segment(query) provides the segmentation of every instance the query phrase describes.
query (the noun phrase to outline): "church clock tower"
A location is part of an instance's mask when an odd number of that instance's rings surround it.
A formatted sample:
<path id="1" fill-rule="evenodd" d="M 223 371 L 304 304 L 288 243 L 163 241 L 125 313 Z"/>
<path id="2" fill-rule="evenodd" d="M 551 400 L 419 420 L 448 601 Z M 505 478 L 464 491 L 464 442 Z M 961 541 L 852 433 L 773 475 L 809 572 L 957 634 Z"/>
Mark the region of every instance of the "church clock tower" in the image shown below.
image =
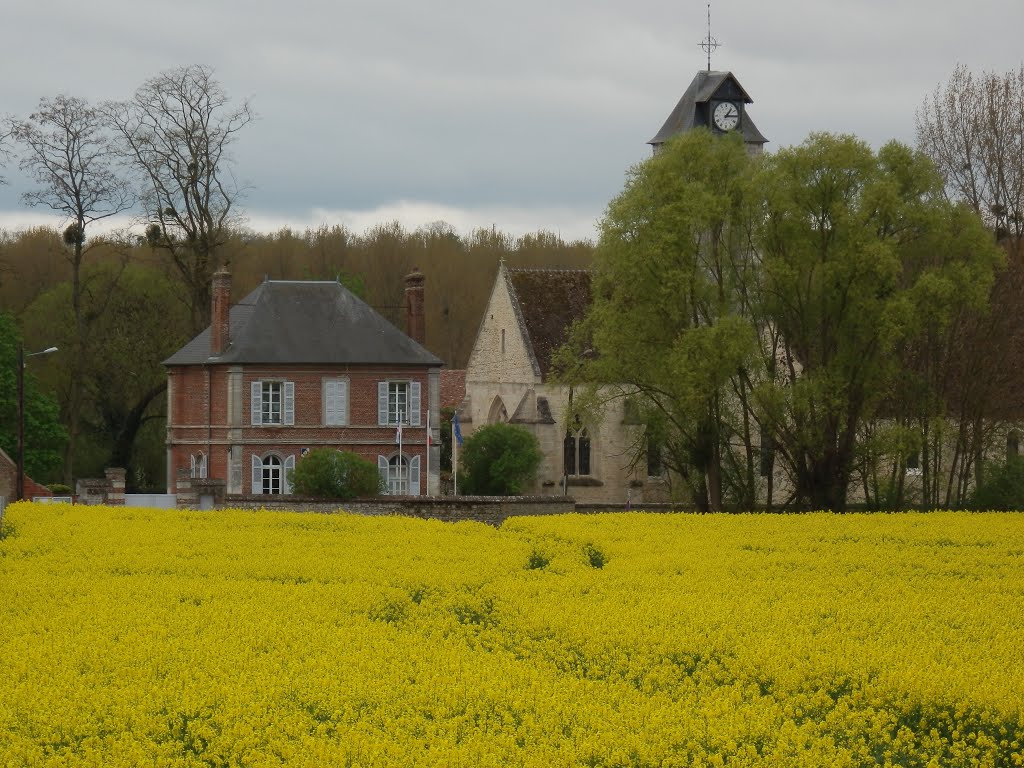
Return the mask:
<path id="1" fill-rule="evenodd" d="M 746 109 L 753 101 L 731 72 L 711 71 L 701 71 L 693 79 L 681 98 L 656 135 L 648 141 L 656 155 L 667 139 L 679 133 L 701 127 L 705 127 L 716 133 L 735 131 L 740 133 L 751 154 L 760 154 L 767 140 L 757 128 Z"/>
<path id="2" fill-rule="evenodd" d="M 740 132 L 750 154 L 760 154 L 767 140 L 756 127 L 746 111 L 746 105 L 754 103 L 731 72 L 713 71 L 711 67 L 711 54 L 721 45 L 711 34 L 711 10 L 709 1 L 707 15 L 707 37 L 699 45 L 707 53 L 707 69 L 696 75 L 678 103 L 657 134 L 648 142 L 652 147 L 654 155 L 658 153 L 665 142 L 674 135 L 701 127 L 707 128 L 716 133 Z"/>

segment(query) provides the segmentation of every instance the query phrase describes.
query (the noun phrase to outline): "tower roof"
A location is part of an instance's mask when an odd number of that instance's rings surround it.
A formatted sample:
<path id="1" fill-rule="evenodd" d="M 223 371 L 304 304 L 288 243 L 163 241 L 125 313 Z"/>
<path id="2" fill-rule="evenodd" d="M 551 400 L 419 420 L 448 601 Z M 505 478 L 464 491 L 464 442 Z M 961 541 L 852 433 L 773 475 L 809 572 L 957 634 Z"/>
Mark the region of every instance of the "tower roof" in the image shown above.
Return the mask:
<path id="1" fill-rule="evenodd" d="M 732 73 L 725 71 L 701 71 L 695 76 L 679 101 L 659 131 L 647 144 L 661 145 L 674 135 L 707 125 L 707 107 L 698 105 L 705 105 L 714 98 L 741 101 L 747 105 L 754 102 Z M 745 109 L 740 128 L 745 144 L 763 144 L 768 141 L 757 128 Z"/>

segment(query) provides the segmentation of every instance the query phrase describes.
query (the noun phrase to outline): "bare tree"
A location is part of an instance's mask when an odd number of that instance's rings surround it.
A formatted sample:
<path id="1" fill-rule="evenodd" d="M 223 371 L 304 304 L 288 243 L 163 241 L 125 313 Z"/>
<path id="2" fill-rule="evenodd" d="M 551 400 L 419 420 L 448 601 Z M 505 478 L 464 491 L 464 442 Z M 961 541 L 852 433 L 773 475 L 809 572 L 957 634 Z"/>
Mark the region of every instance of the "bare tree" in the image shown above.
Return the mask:
<path id="1" fill-rule="evenodd" d="M 0 164 L 10 156 L 6 145 L 10 135 L 10 124 L 9 121 L 7 125 L 0 124 Z M 0 185 L 6 184 L 6 178 L 0 173 Z"/>
<path id="2" fill-rule="evenodd" d="M 1024 235 L 1024 67 L 1001 75 L 991 72 L 975 76 L 963 65 L 958 65 L 946 85 L 937 87 L 916 112 L 918 147 L 931 157 L 946 178 L 948 194 L 971 205 L 995 231 L 998 237 L 1010 236 L 1019 242 Z"/>
<path id="3" fill-rule="evenodd" d="M 247 99 L 235 106 L 207 66 L 193 65 L 163 72 L 145 82 L 129 101 L 107 105 L 107 109 L 122 139 L 126 155 L 140 175 L 148 244 L 167 253 L 186 286 L 193 331 L 198 331 L 209 323 L 210 277 L 224 261 L 222 250 L 237 220 L 235 206 L 244 191 L 232 173 L 228 150 L 240 130 L 256 117 Z"/>
<path id="4" fill-rule="evenodd" d="M 41 98 L 38 109 L 25 120 L 11 120 L 11 134 L 21 150 L 20 166 L 39 186 L 21 195 L 23 202 L 30 206 L 45 206 L 62 215 L 69 222 L 63 233 L 66 257 L 71 267 L 71 298 L 75 329 L 73 349 L 66 351 L 71 356 L 69 396 L 65 406 L 69 430 L 69 438 L 65 459 L 65 481 L 73 477 L 74 456 L 82 401 L 81 373 L 88 350 L 89 327 L 92 319 L 83 309 L 82 265 L 92 244 L 87 245 L 87 230 L 92 224 L 124 212 L 135 203 L 127 181 L 118 172 L 118 157 L 109 124 L 101 110 L 82 99 L 59 95 L 52 99 Z"/>

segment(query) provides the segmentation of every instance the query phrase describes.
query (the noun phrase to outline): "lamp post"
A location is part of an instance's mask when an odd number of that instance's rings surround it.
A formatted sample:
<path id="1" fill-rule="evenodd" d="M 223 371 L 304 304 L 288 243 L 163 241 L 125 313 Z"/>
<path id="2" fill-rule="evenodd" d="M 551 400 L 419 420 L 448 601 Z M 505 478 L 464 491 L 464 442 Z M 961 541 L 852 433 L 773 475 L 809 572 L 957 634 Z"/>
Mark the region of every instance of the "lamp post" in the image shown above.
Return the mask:
<path id="1" fill-rule="evenodd" d="M 24 452 L 25 448 L 24 433 L 24 370 L 27 358 L 52 353 L 58 351 L 57 347 L 53 346 L 39 352 L 25 354 L 23 345 L 19 343 L 18 350 L 17 373 L 17 396 L 18 400 L 17 425 L 17 456 L 16 479 L 16 501 L 24 499 Z"/>

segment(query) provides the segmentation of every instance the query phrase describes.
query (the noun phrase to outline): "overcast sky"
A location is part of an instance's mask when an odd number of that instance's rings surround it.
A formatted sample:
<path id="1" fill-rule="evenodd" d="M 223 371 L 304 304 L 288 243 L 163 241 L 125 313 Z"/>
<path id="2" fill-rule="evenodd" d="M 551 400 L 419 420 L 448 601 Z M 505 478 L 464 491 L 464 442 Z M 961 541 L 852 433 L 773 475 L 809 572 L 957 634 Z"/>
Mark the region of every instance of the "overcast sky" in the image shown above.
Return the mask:
<path id="1" fill-rule="evenodd" d="M 166 69 L 195 63 L 209 65 L 232 98 L 250 98 L 260 119 L 242 131 L 233 151 L 237 175 L 251 187 L 243 203 L 250 227 L 261 230 L 343 223 L 357 231 L 396 219 L 411 229 L 441 219 L 463 232 L 490 225 L 514 234 L 545 229 L 567 238 L 591 237 L 608 201 L 621 190 L 628 167 L 650 155 L 648 144 L 698 70 L 705 68 L 706 1 L 632 0 L 547 0 L 414 2 L 410 0 L 178 0 L 174 3 L 145 0 L 39 0 L 5 4 L 0 52 L 0 115 L 28 116 L 42 96 L 71 95 L 94 101 L 127 98 L 146 79 Z M 915 109 L 961 62 L 975 72 L 1016 70 L 1024 59 L 1024 3 L 1020 0 L 775 0 L 717 0 L 711 6 L 712 34 L 722 44 L 712 57 L 712 69 L 732 71 L 754 101 L 747 110 L 773 149 L 799 143 L 812 131 L 849 132 L 877 146 L 892 138 L 913 143 Z M 8 187 L 0 187 L 0 227 L 18 229 L 44 220 L 44 212 L 19 203 L 27 182 L 8 164 Z"/>

